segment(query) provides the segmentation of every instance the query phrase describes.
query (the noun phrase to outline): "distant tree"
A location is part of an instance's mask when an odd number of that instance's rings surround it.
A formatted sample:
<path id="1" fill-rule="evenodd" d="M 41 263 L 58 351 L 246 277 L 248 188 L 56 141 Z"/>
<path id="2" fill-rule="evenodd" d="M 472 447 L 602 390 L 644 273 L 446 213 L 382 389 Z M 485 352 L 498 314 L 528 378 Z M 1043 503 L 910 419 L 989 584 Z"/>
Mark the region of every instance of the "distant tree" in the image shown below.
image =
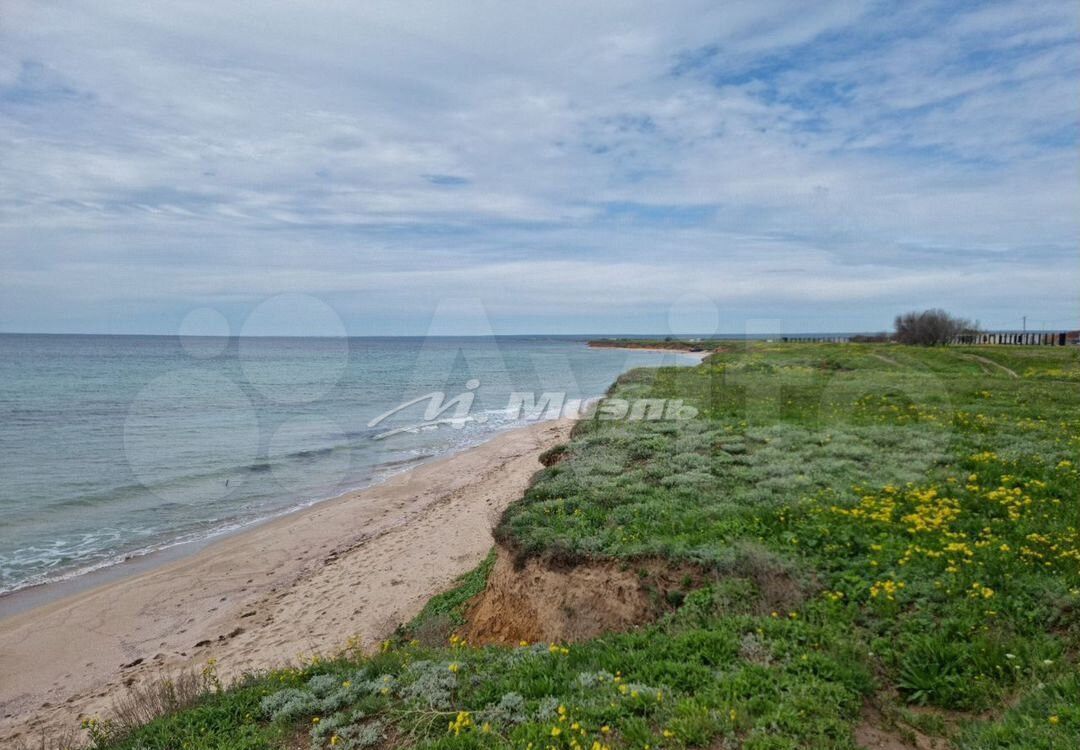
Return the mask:
<path id="1" fill-rule="evenodd" d="M 922 311 L 913 311 L 897 316 L 895 320 L 895 340 L 900 343 L 913 345 L 934 346 L 947 344 L 959 334 L 976 331 L 976 325 L 967 320 L 955 317 L 940 309 L 931 309 Z"/>

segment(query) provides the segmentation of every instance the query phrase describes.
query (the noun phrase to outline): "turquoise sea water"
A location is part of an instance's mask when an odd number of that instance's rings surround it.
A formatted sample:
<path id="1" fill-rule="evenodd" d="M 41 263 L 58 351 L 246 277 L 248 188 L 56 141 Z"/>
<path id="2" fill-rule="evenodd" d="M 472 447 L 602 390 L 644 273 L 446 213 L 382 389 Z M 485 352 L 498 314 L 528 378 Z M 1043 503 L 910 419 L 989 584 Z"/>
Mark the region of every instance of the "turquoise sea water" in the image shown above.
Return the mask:
<path id="1" fill-rule="evenodd" d="M 511 393 L 562 392 L 570 399 L 600 395 L 620 373 L 634 366 L 694 363 L 682 355 L 586 348 L 584 339 L 561 337 L 429 338 L 197 338 L 116 336 L 0 335 L 0 593 L 88 572 L 133 556 L 222 533 L 371 483 L 423 461 L 482 442 L 497 432 L 525 423 L 520 414 L 508 414 Z M 424 422 L 425 401 L 371 425 L 372 421 L 399 405 L 434 392 L 450 398 L 470 393 L 472 406 L 451 424 L 414 427 L 377 440 L 384 432 Z"/>

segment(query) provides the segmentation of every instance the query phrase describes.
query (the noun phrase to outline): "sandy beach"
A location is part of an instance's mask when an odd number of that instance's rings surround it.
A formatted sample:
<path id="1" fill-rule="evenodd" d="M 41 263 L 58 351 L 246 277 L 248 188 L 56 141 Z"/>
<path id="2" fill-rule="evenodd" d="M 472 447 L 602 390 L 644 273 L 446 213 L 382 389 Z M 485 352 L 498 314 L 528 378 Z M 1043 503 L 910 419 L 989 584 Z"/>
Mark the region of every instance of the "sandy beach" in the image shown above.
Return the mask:
<path id="1" fill-rule="evenodd" d="M 625 351 L 652 352 L 656 353 L 671 354 L 693 358 L 699 362 L 703 361 L 710 355 L 714 353 L 714 349 L 694 351 L 679 349 L 659 347 L 639 346 L 623 346 L 600 344 L 593 342 L 589 342 L 588 347 L 595 349 L 609 349 Z"/>
<path id="2" fill-rule="evenodd" d="M 77 727 L 82 716 L 106 716 L 115 697 L 130 686 L 215 659 L 219 675 L 229 677 L 340 649 L 352 637 L 369 646 L 418 612 L 429 597 L 475 566 L 492 546 L 491 528 L 499 512 L 521 494 L 538 468 L 538 453 L 567 439 L 572 421 L 560 419 L 506 432 L 478 447 L 422 465 L 376 486 L 342 496 L 213 543 L 188 557 L 0 619 L 0 744 L 32 741 Z"/>

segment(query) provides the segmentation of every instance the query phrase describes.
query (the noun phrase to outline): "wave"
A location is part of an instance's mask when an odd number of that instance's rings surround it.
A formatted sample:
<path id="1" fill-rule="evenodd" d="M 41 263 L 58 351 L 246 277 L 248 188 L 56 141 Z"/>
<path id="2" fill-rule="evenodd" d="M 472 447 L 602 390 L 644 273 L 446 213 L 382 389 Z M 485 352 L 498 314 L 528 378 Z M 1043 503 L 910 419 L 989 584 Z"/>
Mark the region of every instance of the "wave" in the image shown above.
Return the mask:
<path id="1" fill-rule="evenodd" d="M 156 481 L 140 481 L 112 486 L 94 491 L 52 500 L 47 504 L 27 509 L 22 515 L 38 520 L 43 516 L 84 508 L 96 507 L 166 492 L 188 486 L 217 481 L 223 482 L 237 475 L 266 473 L 291 462 L 306 463 L 357 447 L 356 441 L 347 440 L 330 446 L 297 450 L 243 464 L 224 464 L 202 470 L 178 474 Z M 17 526 L 20 519 L 19 511 L 7 510 L 0 526 Z M 182 507 L 182 503 L 159 502 L 155 507 L 161 509 L 171 506 Z"/>
<path id="2" fill-rule="evenodd" d="M 437 445 L 407 446 L 388 451 L 390 455 L 374 463 L 344 486 L 316 496 L 275 506 L 272 497 L 248 496 L 249 505 L 233 508 L 234 514 L 191 524 L 187 529 L 153 527 L 118 529 L 103 528 L 65 540 L 59 539 L 52 545 L 23 547 L 0 559 L 0 597 L 28 588 L 68 580 L 179 546 L 201 542 L 279 517 L 384 481 L 429 460 L 453 454 L 485 442 L 498 433 L 525 422 L 507 418 L 504 410 L 490 410 L 485 420 L 471 420 L 471 424 L 461 429 L 446 431 L 449 439 Z M 223 479 L 241 472 L 258 475 L 272 471 L 277 462 L 311 462 L 337 452 L 362 446 L 365 441 L 347 440 L 333 445 L 295 450 L 249 464 L 237 464 L 199 472 L 191 472 L 156 483 L 132 483 L 52 503 L 47 507 L 34 509 L 31 521 L 38 522 L 44 517 L 77 509 L 147 497 L 164 488 L 177 488 L 195 482 Z M 164 501 L 159 498 L 152 505 L 137 509 L 157 518 L 167 511 L 179 512 L 189 506 L 185 503 Z M 368 436 L 375 431 L 363 430 L 358 433 Z M 133 544 L 133 537 L 142 539 L 143 543 Z"/>

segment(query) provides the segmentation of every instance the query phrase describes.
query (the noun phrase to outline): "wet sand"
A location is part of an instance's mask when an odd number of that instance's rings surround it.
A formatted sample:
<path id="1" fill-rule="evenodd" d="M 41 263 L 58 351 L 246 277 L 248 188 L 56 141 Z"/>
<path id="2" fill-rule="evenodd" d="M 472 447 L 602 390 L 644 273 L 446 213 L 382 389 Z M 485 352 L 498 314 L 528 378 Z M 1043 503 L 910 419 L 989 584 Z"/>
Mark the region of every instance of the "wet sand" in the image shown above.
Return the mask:
<path id="1" fill-rule="evenodd" d="M 625 351 L 631 351 L 661 353 L 687 357 L 695 359 L 699 362 L 703 362 L 705 358 L 714 353 L 714 349 L 695 351 L 680 349 L 658 347 L 609 345 L 590 342 L 588 346 L 595 349 L 609 349 Z"/>

